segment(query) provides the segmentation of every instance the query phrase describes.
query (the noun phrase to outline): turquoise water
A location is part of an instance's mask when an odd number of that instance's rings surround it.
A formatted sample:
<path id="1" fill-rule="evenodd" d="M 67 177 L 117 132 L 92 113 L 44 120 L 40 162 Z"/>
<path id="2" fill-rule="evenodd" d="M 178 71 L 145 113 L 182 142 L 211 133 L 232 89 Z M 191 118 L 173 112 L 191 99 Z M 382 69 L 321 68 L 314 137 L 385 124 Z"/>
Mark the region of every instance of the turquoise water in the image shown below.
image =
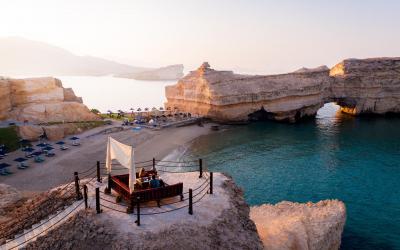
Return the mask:
<path id="1" fill-rule="evenodd" d="M 257 123 L 245 126 L 232 127 L 197 139 L 184 157 L 206 157 L 210 170 L 226 172 L 231 175 L 237 184 L 244 189 L 247 202 L 251 205 L 267 203 L 276 203 L 283 200 L 302 202 L 311 201 L 315 202 L 324 199 L 339 199 L 345 202 L 347 210 L 347 219 L 342 241 L 342 249 L 400 249 L 400 118 L 355 118 L 332 113 L 331 107 L 320 111 L 317 119 L 296 124 L 285 124 L 270 122 Z"/>

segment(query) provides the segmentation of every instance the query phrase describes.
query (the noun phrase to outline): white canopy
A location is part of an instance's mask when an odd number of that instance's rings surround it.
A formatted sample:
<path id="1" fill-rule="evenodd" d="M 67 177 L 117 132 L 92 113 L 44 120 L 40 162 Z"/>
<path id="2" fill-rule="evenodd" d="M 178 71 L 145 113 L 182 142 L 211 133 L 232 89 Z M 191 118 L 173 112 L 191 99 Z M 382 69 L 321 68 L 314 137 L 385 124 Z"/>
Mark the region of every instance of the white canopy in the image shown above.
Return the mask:
<path id="1" fill-rule="evenodd" d="M 134 150 L 132 146 L 123 144 L 119 142 L 111 137 L 108 137 L 107 150 L 106 163 L 106 167 L 109 174 L 112 169 L 112 160 L 115 159 L 124 167 L 129 169 L 129 187 L 131 193 L 134 189 L 134 185 L 136 182 L 136 173 L 134 159 Z"/>

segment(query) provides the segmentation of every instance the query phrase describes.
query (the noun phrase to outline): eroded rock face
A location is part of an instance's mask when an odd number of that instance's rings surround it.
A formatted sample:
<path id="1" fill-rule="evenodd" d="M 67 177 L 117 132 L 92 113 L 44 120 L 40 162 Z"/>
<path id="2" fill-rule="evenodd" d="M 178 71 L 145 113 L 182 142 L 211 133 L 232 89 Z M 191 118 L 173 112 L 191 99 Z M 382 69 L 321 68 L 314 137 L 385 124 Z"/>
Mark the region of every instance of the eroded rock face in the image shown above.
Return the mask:
<path id="1" fill-rule="evenodd" d="M 195 71 L 189 73 L 174 85 L 166 87 L 167 107 L 177 108 L 181 111 L 198 114 L 219 121 L 246 121 L 252 118 L 255 112 L 261 111 L 262 118 L 294 122 L 304 117 L 315 116 L 318 109 L 328 102 L 337 102 L 344 110 L 354 114 L 371 113 L 382 114 L 390 112 L 400 113 L 400 58 L 377 58 L 363 60 L 351 59 L 343 61 L 330 70 L 325 66 L 312 69 L 303 68 L 292 73 L 266 76 L 260 75 L 245 75 L 235 74 L 230 71 L 217 71 L 210 68 L 209 64 L 205 63 Z M 254 119 L 260 119 L 259 113 Z"/>
<path id="2" fill-rule="evenodd" d="M 34 141 L 44 134 L 43 128 L 41 126 L 35 125 L 21 125 L 23 126 L 18 126 L 18 133 L 21 138 L 31 141 Z"/>
<path id="3" fill-rule="evenodd" d="M 0 120 L 8 118 L 7 117 L 8 113 L 11 109 L 12 104 L 11 106 L 10 91 L 10 85 L 9 81 L 2 79 L 0 79 Z"/>
<path id="4" fill-rule="evenodd" d="M 337 101 L 342 108 L 342 111 L 348 113 L 355 115 L 369 113 L 373 114 L 400 113 L 400 58 L 377 58 L 361 60 L 353 59 L 346 60 L 333 67 L 330 72 L 330 76 L 334 78 L 331 95 L 333 100 Z"/>
<path id="5" fill-rule="evenodd" d="M 35 123 L 56 122 L 61 122 L 97 120 L 99 118 L 89 111 L 87 107 L 83 104 L 81 97 L 76 97 L 72 89 L 64 89 L 60 80 L 50 77 L 44 77 L 42 78 L 12 79 L 0 80 L 0 120 L 10 119 L 20 121 L 27 121 Z"/>
<path id="6" fill-rule="evenodd" d="M 310 203 L 303 204 L 284 201 L 274 205 L 265 204 L 260 206 L 252 207 L 250 211 L 250 217 L 255 223 L 260 237 L 263 242 L 265 249 L 278 250 L 292 249 L 305 250 L 334 250 L 339 249 L 341 242 L 341 236 L 344 226 L 346 218 L 346 210 L 343 202 L 336 200 L 327 200 L 316 203 Z"/>

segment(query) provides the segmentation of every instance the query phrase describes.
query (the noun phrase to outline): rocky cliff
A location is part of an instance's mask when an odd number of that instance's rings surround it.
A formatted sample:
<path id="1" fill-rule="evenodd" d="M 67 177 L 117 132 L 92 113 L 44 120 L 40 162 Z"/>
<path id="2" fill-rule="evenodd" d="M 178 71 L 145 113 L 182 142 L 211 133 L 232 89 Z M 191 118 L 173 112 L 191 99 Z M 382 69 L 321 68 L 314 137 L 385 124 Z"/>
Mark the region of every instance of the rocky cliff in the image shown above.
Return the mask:
<path id="1" fill-rule="evenodd" d="M 209 64 L 205 63 L 198 69 L 189 73 L 174 85 L 166 87 L 167 107 L 175 107 L 182 111 L 194 113 L 220 121 L 246 121 L 250 119 L 268 119 L 294 122 L 304 117 L 315 116 L 318 109 L 328 102 L 336 102 L 341 106 L 343 111 L 353 114 L 373 113 L 375 114 L 396 113 L 400 112 L 400 58 L 375 58 L 366 60 L 351 59 L 345 60 L 331 69 L 324 66 L 313 69 L 303 68 L 292 73 L 276 75 L 245 75 L 235 74 L 230 71 L 217 71 L 210 68 Z"/>
<path id="2" fill-rule="evenodd" d="M 255 223 L 260 237 L 263 242 L 265 249 L 276 250 L 294 249 L 315 250 L 334 250 L 339 249 L 341 242 L 341 237 L 345 223 L 346 217 L 346 210 L 343 202 L 336 200 L 328 200 L 315 203 L 310 202 L 303 204 L 284 201 L 274 205 L 265 204 L 260 206 L 252 207 L 250 213 L 250 217 Z"/>
<path id="3" fill-rule="evenodd" d="M 18 128 L 19 134 L 22 138 L 30 140 L 35 140 L 45 132 L 49 139 L 57 140 L 62 138 L 70 132 L 74 124 L 60 124 L 69 122 L 94 121 L 100 119 L 91 112 L 82 102 L 82 98 L 76 96 L 71 88 L 63 88 L 61 81 L 55 78 L 47 77 L 42 78 L 14 79 L 0 79 L 0 120 L 7 120 L 23 122 L 28 122 Z M 42 127 L 37 124 L 52 123 L 58 125 Z"/>
<path id="4" fill-rule="evenodd" d="M 99 119 L 82 103 L 82 98 L 76 97 L 72 89 L 64 89 L 60 80 L 49 77 L 41 78 L 15 79 L 8 79 L 0 80 L 0 120 L 11 119 L 9 120 L 23 121 L 27 120 L 33 123 L 82 121 L 95 120 Z"/>

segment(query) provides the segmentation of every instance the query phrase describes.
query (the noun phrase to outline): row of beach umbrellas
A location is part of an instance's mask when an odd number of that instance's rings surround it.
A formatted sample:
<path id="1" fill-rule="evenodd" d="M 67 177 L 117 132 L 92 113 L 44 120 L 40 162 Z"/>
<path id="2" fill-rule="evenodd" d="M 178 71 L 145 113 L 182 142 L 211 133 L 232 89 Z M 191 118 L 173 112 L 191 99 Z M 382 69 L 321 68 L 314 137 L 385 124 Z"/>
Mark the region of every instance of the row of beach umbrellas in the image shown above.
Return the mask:
<path id="1" fill-rule="evenodd" d="M 34 152 L 35 150 L 34 148 L 30 147 L 26 147 L 21 150 L 25 152 L 25 153 L 29 153 L 31 155 L 38 156 L 42 154 L 44 152 L 38 151 Z M 51 144 L 45 143 L 42 142 L 42 143 L 37 144 L 36 146 L 41 148 L 41 150 L 50 151 L 54 149 Z M 29 159 L 27 159 L 23 157 L 19 157 L 13 160 L 20 163 L 23 162 Z M 0 169 L 1 169 L 5 167 L 9 167 L 10 165 L 6 163 L 0 163 Z M 70 138 L 68 139 L 74 141 L 75 141 L 80 139 L 81 138 L 75 136 Z M 55 144 L 59 145 L 63 145 L 66 143 L 63 141 L 60 141 L 55 143 Z M 30 141 L 25 140 L 25 143 Z M 24 141 L 22 140 L 21 140 L 20 143 Z"/>
<path id="2" fill-rule="evenodd" d="M 141 108 L 134 109 L 136 108 L 130 108 L 130 111 L 133 112 L 147 112 L 151 111 L 155 112 L 156 111 L 160 111 L 162 112 L 167 111 L 178 110 L 178 108 L 176 107 L 173 108 L 169 107 L 168 106 L 165 110 L 163 107 L 159 107 L 158 109 L 155 107 L 154 106 L 151 110 L 147 107 L 143 109 Z M 117 110 L 116 114 L 117 113 L 121 113 L 120 114 L 124 113 L 128 113 L 121 110 Z M 115 113 L 111 110 L 108 110 L 107 112 L 108 114 L 112 114 Z"/>

